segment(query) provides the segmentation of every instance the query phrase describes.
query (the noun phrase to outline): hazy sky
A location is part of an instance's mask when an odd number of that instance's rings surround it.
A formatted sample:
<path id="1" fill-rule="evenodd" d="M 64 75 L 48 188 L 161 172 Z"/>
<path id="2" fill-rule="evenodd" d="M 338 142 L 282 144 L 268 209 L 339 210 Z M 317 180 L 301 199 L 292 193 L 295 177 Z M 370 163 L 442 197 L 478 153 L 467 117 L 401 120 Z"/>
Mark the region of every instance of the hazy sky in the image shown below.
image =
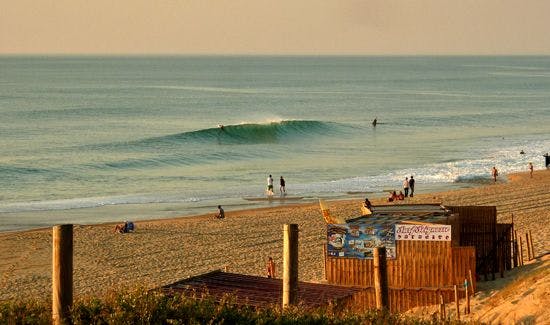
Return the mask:
<path id="1" fill-rule="evenodd" d="M 550 0 L 150 0 L 0 0 L 0 53 L 33 53 L 50 54 L 79 53 L 102 54 L 550 54 Z"/>

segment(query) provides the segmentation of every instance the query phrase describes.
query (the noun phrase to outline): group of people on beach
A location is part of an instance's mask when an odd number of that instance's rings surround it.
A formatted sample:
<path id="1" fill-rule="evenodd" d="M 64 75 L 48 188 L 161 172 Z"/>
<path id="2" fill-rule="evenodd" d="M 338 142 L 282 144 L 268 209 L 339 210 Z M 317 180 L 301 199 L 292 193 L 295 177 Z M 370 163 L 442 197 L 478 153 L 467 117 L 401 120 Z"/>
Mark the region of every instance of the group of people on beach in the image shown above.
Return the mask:
<path id="1" fill-rule="evenodd" d="M 267 179 L 267 188 L 266 193 L 268 196 L 272 196 L 274 194 L 273 190 L 273 186 L 274 182 L 272 175 L 270 174 Z M 280 190 L 281 196 L 286 195 L 286 187 L 285 189 L 286 184 L 285 180 L 282 175 L 281 177 L 280 175 Z M 221 205 L 218 205 L 218 209 L 216 214 L 213 216 L 217 219 L 224 219 L 225 215 L 224 210 Z"/>
<path id="2" fill-rule="evenodd" d="M 268 196 L 272 196 L 274 194 L 273 187 L 274 181 L 272 175 L 270 174 L 267 179 L 267 188 L 266 192 Z M 286 194 L 286 182 L 283 177 L 284 176 L 280 176 L 280 181 L 279 179 L 280 187 L 280 192 L 281 196 Z"/>
<path id="3" fill-rule="evenodd" d="M 390 192 L 390 194 L 388 198 L 388 202 L 391 202 L 399 200 L 403 200 L 407 197 L 414 197 L 415 181 L 413 174 L 410 176 L 410 180 L 407 176 L 403 182 L 403 191 L 399 191 L 399 195 L 395 190 Z"/>
<path id="4" fill-rule="evenodd" d="M 491 175 L 494 182 L 496 183 L 497 181 L 498 173 L 498 169 L 495 167 L 497 166 L 493 166 L 491 171 Z M 530 176 L 531 179 L 533 176 L 534 167 L 532 163 L 533 162 L 528 162 L 528 168 Z"/>
<path id="5" fill-rule="evenodd" d="M 131 221 L 126 221 L 122 224 L 119 224 L 115 225 L 114 233 L 126 233 L 133 232 L 135 228 L 134 223 Z"/>

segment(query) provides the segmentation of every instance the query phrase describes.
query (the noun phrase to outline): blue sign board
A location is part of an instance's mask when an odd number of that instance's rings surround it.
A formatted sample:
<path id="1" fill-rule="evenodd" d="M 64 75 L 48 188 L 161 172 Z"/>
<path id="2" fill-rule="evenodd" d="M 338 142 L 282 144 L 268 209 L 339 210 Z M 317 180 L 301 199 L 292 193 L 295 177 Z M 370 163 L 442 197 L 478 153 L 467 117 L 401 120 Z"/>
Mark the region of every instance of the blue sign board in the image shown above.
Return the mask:
<path id="1" fill-rule="evenodd" d="M 327 252 L 328 256 L 337 257 L 349 257 L 365 259 L 373 259 L 373 248 L 378 247 L 386 247 L 387 258 L 395 259 L 396 255 L 395 232 L 394 225 L 374 225 L 371 223 L 363 223 L 359 221 L 357 222 L 342 224 L 327 224 Z"/>

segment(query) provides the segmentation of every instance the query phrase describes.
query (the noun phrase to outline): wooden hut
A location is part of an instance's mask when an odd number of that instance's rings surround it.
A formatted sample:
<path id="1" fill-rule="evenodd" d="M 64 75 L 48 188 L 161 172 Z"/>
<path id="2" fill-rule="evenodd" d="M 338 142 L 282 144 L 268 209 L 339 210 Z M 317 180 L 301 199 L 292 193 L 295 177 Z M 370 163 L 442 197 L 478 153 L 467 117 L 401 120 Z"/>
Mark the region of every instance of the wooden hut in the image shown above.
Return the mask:
<path id="1" fill-rule="evenodd" d="M 438 204 L 419 204 L 413 205 L 393 204 L 373 207 L 372 214 L 346 220 L 346 224 L 327 224 L 327 243 L 325 251 L 325 274 L 327 283 L 348 286 L 359 286 L 365 290 L 353 296 L 358 309 L 374 308 L 375 304 L 373 274 L 372 248 L 384 246 L 388 252 L 387 268 L 389 291 L 389 310 L 401 312 L 414 307 L 439 304 L 442 298 L 447 303 L 454 300 L 454 285 L 459 288 L 459 297 L 464 298 L 467 291 L 471 294 L 475 291 L 477 275 L 493 271 L 511 266 L 511 225 L 496 225 L 496 207 L 445 207 Z"/>

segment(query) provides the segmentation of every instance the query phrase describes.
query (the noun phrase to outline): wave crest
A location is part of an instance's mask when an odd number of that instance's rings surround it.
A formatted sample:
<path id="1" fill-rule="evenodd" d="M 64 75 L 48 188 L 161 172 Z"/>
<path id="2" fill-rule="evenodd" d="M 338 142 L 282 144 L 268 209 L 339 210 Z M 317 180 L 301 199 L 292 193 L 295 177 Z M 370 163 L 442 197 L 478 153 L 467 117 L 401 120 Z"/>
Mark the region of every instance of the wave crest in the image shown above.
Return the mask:
<path id="1" fill-rule="evenodd" d="M 140 144 L 163 143 L 213 142 L 217 142 L 220 144 L 244 144 L 275 143 L 292 140 L 296 138 L 327 134 L 336 128 L 334 124 L 319 121 L 297 120 L 282 120 L 282 121 L 263 123 L 247 123 L 231 125 L 225 125 L 221 127 L 210 128 L 159 137 L 140 140 Z"/>

